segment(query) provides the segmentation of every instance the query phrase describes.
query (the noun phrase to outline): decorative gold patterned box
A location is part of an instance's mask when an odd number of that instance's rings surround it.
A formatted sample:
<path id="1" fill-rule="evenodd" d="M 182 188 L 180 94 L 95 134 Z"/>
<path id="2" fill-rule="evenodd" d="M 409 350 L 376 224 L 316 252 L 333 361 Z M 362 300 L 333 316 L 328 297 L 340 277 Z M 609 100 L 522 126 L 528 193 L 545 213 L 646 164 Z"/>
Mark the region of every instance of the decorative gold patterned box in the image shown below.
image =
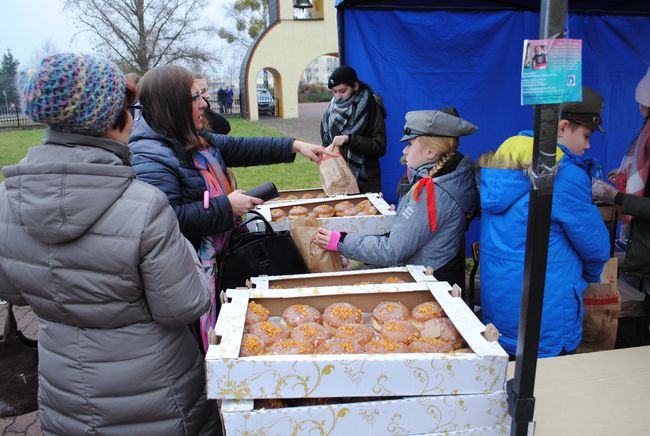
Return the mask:
<path id="1" fill-rule="evenodd" d="M 395 213 L 379 194 L 369 193 L 363 194 L 342 196 L 330 198 L 303 199 L 299 201 L 284 201 L 261 204 L 257 209 L 271 224 L 275 231 L 289 230 L 291 222 L 287 219 L 272 222 L 272 210 L 277 209 L 283 210 L 287 216 L 291 208 L 297 206 L 303 206 L 309 209 L 325 203 L 333 207 L 341 201 L 350 201 L 355 205 L 364 200 L 368 200 L 377 211 L 375 215 L 350 216 L 343 217 L 319 218 L 322 225 L 328 229 L 364 235 L 371 234 L 381 234 L 389 232 L 395 218 Z"/>
<path id="2" fill-rule="evenodd" d="M 430 271 L 423 266 L 417 265 L 408 265 L 404 267 L 381 268 L 375 269 L 318 273 L 274 276 L 263 276 L 250 278 L 251 286 L 257 290 L 268 289 L 286 289 L 312 287 L 363 285 L 380 285 L 387 289 L 393 289 L 397 280 L 403 283 L 414 283 L 432 281 L 437 281 Z"/>
<path id="3" fill-rule="evenodd" d="M 416 283 L 395 284 L 390 291 L 381 285 L 265 290 L 246 289 L 228 290 L 215 329 L 219 344 L 210 345 L 206 358 L 207 390 L 208 398 L 233 399 L 356 397 L 414 396 L 474 394 L 488 394 L 503 391 L 508 356 L 497 342 L 489 342 L 482 335 L 485 328 L 461 299 L 450 295 L 451 286 L 446 282 L 422 282 Z M 328 305 L 335 302 L 346 301 L 355 305 L 367 314 L 381 301 L 400 301 L 410 308 L 420 303 L 436 299 L 474 353 L 394 353 L 390 354 L 304 355 L 264 355 L 238 358 L 249 298 L 268 307 L 272 316 L 279 316 L 286 307 L 296 303 L 309 304 L 322 311 Z"/>
<path id="4" fill-rule="evenodd" d="M 410 434 L 505 435 L 509 434 L 510 419 L 507 412 L 507 395 L 503 390 L 488 394 L 478 395 L 432 396 L 414 397 L 386 400 L 369 400 L 361 402 L 339 402 L 335 404 L 272 408 L 264 408 L 264 404 L 251 400 L 224 400 L 221 405 L 221 414 L 224 427 L 227 435 L 330 435 L 334 436 L 363 435 L 401 435 Z"/>

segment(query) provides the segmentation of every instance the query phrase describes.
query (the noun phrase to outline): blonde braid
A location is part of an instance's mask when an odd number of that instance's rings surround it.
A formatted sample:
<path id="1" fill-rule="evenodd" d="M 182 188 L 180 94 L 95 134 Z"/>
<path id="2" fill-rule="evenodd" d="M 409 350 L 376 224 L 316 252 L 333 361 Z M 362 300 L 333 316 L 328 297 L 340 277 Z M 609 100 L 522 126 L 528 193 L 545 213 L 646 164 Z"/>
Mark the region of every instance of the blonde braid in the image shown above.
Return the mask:
<path id="1" fill-rule="evenodd" d="M 424 146 L 439 153 L 439 157 L 437 162 L 430 170 L 428 174 L 429 177 L 433 178 L 455 154 L 459 142 L 457 137 L 444 137 L 422 136 L 418 138 Z"/>

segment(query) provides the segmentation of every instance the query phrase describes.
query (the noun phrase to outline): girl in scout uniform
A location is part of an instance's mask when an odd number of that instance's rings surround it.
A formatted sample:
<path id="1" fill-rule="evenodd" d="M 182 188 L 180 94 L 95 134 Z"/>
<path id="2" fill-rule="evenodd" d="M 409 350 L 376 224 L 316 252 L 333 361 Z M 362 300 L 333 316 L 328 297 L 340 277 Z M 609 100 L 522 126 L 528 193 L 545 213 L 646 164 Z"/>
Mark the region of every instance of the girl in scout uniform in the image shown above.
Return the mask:
<path id="1" fill-rule="evenodd" d="M 461 244 L 469 218 L 476 211 L 478 204 L 478 193 L 470 158 L 457 151 L 460 137 L 473 133 L 477 127 L 459 117 L 455 109 L 450 109 L 407 112 L 402 142 L 407 142 L 404 152 L 406 163 L 410 169 L 405 193 L 401 196 L 395 221 L 389 234 L 381 235 L 363 235 L 347 234 L 320 228 L 316 241 L 318 245 L 332 251 L 337 251 L 343 256 L 377 266 L 397 266 L 409 264 L 431 266 L 437 279 L 464 285 L 464 250 Z"/>

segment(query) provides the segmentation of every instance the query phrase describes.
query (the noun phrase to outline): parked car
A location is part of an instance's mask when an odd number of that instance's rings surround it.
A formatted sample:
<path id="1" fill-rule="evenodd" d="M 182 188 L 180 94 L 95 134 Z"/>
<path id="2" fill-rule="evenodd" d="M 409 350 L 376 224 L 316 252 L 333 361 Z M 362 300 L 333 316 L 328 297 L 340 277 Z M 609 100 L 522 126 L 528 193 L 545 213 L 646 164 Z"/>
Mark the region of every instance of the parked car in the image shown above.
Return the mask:
<path id="1" fill-rule="evenodd" d="M 275 115 L 275 103 L 273 95 L 265 88 L 257 88 L 257 96 L 258 110 L 259 114 L 265 113 L 269 115 Z"/>

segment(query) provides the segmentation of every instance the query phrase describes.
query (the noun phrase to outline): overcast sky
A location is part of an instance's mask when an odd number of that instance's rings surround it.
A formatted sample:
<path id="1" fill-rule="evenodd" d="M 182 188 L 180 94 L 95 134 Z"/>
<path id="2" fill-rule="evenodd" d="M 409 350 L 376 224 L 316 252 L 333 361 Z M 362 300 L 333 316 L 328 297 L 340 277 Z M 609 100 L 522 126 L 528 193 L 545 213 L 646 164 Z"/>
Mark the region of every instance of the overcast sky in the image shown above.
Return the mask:
<path id="1" fill-rule="evenodd" d="M 63 0 L 2 0 L 0 20 L 0 54 L 4 54 L 8 48 L 16 59 L 21 62 L 20 68 L 27 68 L 32 61 L 36 52 L 43 47 L 44 43 L 49 40 L 60 51 L 91 52 L 92 48 L 83 33 L 74 36 L 80 31 L 74 27 L 71 13 L 62 11 Z M 210 0 L 210 5 L 205 12 L 206 16 L 210 18 L 217 27 L 219 27 L 223 16 L 222 5 L 229 3 L 233 0 Z"/>

